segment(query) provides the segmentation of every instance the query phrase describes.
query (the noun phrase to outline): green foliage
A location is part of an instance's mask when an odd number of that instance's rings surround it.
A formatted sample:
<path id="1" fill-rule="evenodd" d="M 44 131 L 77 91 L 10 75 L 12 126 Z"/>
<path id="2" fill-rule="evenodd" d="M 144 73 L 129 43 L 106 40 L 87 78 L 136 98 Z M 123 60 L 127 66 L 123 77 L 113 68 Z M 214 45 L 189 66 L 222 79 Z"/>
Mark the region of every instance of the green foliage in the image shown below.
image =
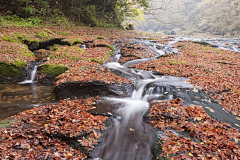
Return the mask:
<path id="1" fill-rule="evenodd" d="M 35 26 L 38 26 L 43 23 L 43 18 L 41 17 L 29 17 L 27 20 L 29 23 Z"/>
<path id="2" fill-rule="evenodd" d="M 94 5 L 88 5 L 86 8 L 86 12 L 84 16 L 84 21 L 92 27 L 98 26 L 98 22 L 96 16 L 96 6 Z"/>
<path id="3" fill-rule="evenodd" d="M 143 19 L 143 9 L 141 9 L 141 7 L 146 8 L 150 7 L 147 0 L 141 0 L 125 1 L 117 0 L 117 5 L 116 3 L 115 9 L 117 22 L 121 24 L 125 21 L 126 21 L 124 25 L 123 23 L 124 26 L 128 25 L 129 22 L 128 21 L 129 17 L 131 19 L 135 17 L 136 19 L 141 20 Z"/>
<path id="4" fill-rule="evenodd" d="M 31 27 L 39 27 L 40 22 L 39 21 L 38 19 L 41 19 L 37 17 L 35 18 L 24 19 L 19 17 L 16 15 L 10 15 L 4 16 L 0 15 L 0 25 L 4 27 Z"/>
<path id="5" fill-rule="evenodd" d="M 112 23 L 110 23 L 102 21 L 98 21 L 98 25 L 96 26 L 100 27 L 109 28 L 113 28 L 116 26 Z"/>
<path id="6" fill-rule="evenodd" d="M 69 69 L 65 66 L 52 64 L 45 64 L 41 66 L 37 69 L 41 72 L 52 76 L 56 76 L 55 77 L 63 73 Z"/>
<path id="7" fill-rule="evenodd" d="M 71 19 L 79 24 L 84 23 L 88 25 L 93 27 L 97 26 L 102 27 L 120 27 L 123 21 L 129 17 L 133 17 L 137 16 L 142 15 L 142 11 L 141 7 L 148 7 L 148 0 L 135 0 L 131 1 L 113 0 L 114 1 L 97 0 L 91 1 L 61 0 L 57 2 L 50 0 L 51 1 L 33 0 L 14 0 L 14 3 L 7 3 L 0 1 L 0 5 L 9 11 L 5 11 L 4 16 L 0 17 L 1 21 L 1 25 L 5 27 L 14 26 L 34 27 L 37 26 L 53 24 L 62 25 L 69 25 Z"/>
<path id="8" fill-rule="evenodd" d="M 20 68 L 15 65 L 11 63 L 4 62 L 0 62 L 0 76 L 7 77 L 19 77 L 21 74 L 21 68 Z"/>

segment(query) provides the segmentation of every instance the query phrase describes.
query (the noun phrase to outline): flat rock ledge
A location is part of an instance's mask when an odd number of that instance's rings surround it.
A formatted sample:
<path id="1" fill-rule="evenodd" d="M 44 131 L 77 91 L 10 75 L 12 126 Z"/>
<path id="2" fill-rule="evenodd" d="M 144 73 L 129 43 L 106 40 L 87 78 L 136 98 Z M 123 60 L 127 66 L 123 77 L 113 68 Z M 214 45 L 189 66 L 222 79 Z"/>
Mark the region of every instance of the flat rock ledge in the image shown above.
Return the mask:
<path id="1" fill-rule="evenodd" d="M 110 97 L 112 96 L 123 97 L 131 96 L 131 94 L 134 88 L 133 84 L 129 83 L 122 83 L 124 84 L 114 83 L 110 84 L 97 80 L 93 80 L 95 81 L 87 82 L 79 82 L 81 81 L 63 83 L 59 85 L 54 88 L 54 92 L 56 96 L 56 100 L 57 98 L 59 100 L 68 98 L 72 99 L 85 98 L 98 96 L 103 97 L 105 96 Z"/>

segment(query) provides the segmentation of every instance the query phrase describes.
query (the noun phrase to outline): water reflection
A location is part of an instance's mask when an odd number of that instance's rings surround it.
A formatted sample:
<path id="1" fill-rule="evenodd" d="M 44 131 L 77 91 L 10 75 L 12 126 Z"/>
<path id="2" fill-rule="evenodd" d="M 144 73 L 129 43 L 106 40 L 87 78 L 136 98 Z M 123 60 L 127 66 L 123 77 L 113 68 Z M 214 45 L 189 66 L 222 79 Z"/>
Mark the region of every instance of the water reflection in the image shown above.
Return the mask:
<path id="1" fill-rule="evenodd" d="M 0 119 L 3 119 L 16 114 L 20 112 L 29 108 L 32 108 L 41 104 L 49 103 L 53 103 L 56 102 L 54 98 L 55 98 L 54 94 L 52 93 L 53 87 L 54 86 L 48 86 L 40 85 L 36 83 L 33 83 L 29 84 L 22 84 L 24 85 L 18 84 L 0 84 Z"/>

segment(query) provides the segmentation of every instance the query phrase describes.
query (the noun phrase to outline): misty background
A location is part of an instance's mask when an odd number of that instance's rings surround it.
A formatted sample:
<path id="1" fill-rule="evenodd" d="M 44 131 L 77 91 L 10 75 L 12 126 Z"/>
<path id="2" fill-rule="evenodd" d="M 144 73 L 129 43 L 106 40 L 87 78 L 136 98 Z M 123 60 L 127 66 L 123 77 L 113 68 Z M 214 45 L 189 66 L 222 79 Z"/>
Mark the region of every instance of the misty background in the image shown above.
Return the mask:
<path id="1" fill-rule="evenodd" d="M 179 35 L 192 35 L 207 34 L 223 36 L 240 36 L 240 0 L 149 0 L 150 9 L 144 11 L 143 19 L 142 21 L 138 20 L 132 21 L 135 30 L 148 31 L 163 33 L 170 35 L 178 34 Z"/>

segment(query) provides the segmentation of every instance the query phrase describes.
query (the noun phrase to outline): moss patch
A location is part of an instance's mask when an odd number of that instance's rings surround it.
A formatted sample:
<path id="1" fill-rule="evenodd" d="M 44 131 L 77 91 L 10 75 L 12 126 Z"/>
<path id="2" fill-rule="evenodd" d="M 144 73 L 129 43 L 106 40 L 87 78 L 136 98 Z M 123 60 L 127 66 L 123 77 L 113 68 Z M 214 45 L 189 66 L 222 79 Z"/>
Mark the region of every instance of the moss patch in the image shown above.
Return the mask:
<path id="1" fill-rule="evenodd" d="M 11 63 L 4 62 L 0 62 L 0 75 L 4 77 L 19 77 L 21 74 L 21 67 L 17 67 L 17 66 Z M 21 66 L 24 64 L 20 62 L 19 64 L 17 61 L 17 65 Z"/>
<path id="2" fill-rule="evenodd" d="M 11 127 L 11 126 L 13 122 L 17 122 L 19 120 L 13 119 L 9 118 L 11 119 L 1 120 L 0 123 L 0 129 L 3 128 L 7 128 Z"/>
<path id="3" fill-rule="evenodd" d="M 45 31 L 38 31 L 37 34 L 34 35 L 38 38 L 44 38 L 49 37 L 49 33 Z"/>
<path id="4" fill-rule="evenodd" d="M 14 63 L 17 67 L 22 69 L 25 68 L 26 64 L 27 66 L 26 62 L 20 61 L 14 61 Z"/>
<path id="5" fill-rule="evenodd" d="M 50 75 L 55 77 L 63 73 L 69 69 L 65 66 L 59 65 L 50 64 L 46 64 L 44 65 L 43 65 L 38 68 L 41 73 L 42 71 L 42 73 Z"/>
<path id="6" fill-rule="evenodd" d="M 96 62 L 100 64 L 103 64 L 103 61 L 100 59 L 96 57 L 95 58 L 91 58 L 91 61 Z"/>
<path id="7" fill-rule="evenodd" d="M 23 33 L 14 33 L 16 34 L 3 35 L 1 38 L 2 40 L 12 42 L 23 43 L 25 39 L 26 41 L 27 39 L 27 35 Z"/>
<path id="8" fill-rule="evenodd" d="M 1 37 L 3 39 L 1 40 L 12 42 L 17 42 L 17 40 L 16 40 L 12 37 L 5 35 Z"/>
<path id="9" fill-rule="evenodd" d="M 168 62 L 170 63 L 168 64 L 173 65 L 183 65 L 185 63 L 181 61 L 175 61 L 173 60 Z"/>
<path id="10" fill-rule="evenodd" d="M 104 37 L 100 37 L 102 36 L 98 37 L 96 38 L 98 39 L 104 39 Z"/>
<path id="11" fill-rule="evenodd" d="M 114 47 L 112 45 L 108 45 L 105 47 L 109 48 L 113 51 L 115 51 Z"/>

